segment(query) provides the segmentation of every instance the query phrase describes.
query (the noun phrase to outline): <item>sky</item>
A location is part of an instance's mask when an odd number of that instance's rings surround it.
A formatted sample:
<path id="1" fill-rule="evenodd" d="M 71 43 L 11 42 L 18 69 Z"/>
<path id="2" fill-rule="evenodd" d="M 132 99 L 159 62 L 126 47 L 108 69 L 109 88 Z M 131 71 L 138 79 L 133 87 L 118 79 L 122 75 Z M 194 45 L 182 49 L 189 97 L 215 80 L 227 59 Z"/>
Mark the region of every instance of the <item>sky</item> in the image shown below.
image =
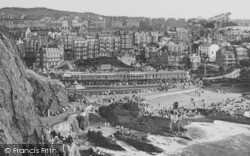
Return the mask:
<path id="1" fill-rule="evenodd" d="M 63 10 L 67 11 L 86 12 L 90 12 L 97 13 L 102 15 L 123 16 L 139 16 L 159 18 L 193 18 L 200 17 L 207 18 L 223 13 L 231 12 L 233 14 L 229 17 L 232 19 L 250 19 L 250 0 L 0 0 L 0 8 L 5 7 L 23 7 L 27 8 L 36 7 L 45 7 L 53 9 Z"/>

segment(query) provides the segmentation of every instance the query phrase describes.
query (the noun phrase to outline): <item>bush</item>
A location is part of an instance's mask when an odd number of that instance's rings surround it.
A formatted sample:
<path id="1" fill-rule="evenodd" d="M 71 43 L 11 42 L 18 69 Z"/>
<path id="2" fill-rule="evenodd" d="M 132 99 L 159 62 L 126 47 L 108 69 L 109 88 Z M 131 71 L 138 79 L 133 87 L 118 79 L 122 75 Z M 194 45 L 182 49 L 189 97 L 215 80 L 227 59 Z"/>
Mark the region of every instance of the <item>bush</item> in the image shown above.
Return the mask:
<path id="1" fill-rule="evenodd" d="M 226 71 L 225 67 L 221 66 L 219 68 L 219 72 L 222 76 Z"/>

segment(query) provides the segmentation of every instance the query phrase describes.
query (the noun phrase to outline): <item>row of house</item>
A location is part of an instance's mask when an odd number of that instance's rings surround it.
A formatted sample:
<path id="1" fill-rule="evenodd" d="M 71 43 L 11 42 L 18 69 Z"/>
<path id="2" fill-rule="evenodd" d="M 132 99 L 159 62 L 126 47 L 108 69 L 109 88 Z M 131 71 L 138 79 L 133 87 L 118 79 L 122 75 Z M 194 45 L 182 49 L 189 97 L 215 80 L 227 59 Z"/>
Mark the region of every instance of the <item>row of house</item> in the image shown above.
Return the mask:
<path id="1" fill-rule="evenodd" d="M 240 60 L 249 59 L 249 57 L 247 49 L 243 47 L 225 47 L 217 52 L 216 59 L 216 65 L 224 67 L 229 68 L 236 65 L 237 64 L 239 64 Z"/>
<path id="2" fill-rule="evenodd" d="M 96 20 L 90 23 L 93 25 L 97 27 L 98 28 L 109 28 L 107 27 L 113 28 L 117 28 L 132 27 L 138 28 L 140 25 L 139 21 L 133 20 L 128 20 L 124 21 L 120 20 L 114 20 L 108 21 L 104 19 L 99 19 L 101 20 Z"/>
<path id="3" fill-rule="evenodd" d="M 137 60 L 146 61 L 147 64 L 155 66 L 166 66 L 169 68 L 175 69 L 179 69 L 184 67 L 184 65 L 182 62 L 183 59 L 186 55 L 187 57 L 189 52 L 189 48 L 187 45 L 180 43 L 181 44 L 176 44 L 172 42 L 170 42 L 170 43 L 162 47 L 157 46 L 153 45 L 149 46 L 139 49 L 141 51 L 140 52 L 137 57 Z"/>
<path id="4" fill-rule="evenodd" d="M 139 26 L 139 21 L 131 21 L 131 20 L 123 22 L 124 21 L 113 21 L 99 20 L 95 20 L 91 22 L 87 20 L 76 19 L 68 18 L 61 18 L 58 20 L 52 20 L 52 19 L 48 17 L 44 17 L 43 19 L 39 20 L 24 20 L 20 19 L 16 20 L 12 19 L 7 19 L 0 21 L 0 25 L 3 25 L 9 28 L 26 28 L 30 27 L 41 28 L 64 28 L 64 29 L 68 28 L 85 26 L 86 27 L 94 27 L 92 26 L 99 28 L 114 28 L 133 27 L 138 28 Z M 1 19 L 1 15 L 0 17 Z"/>
<path id="5" fill-rule="evenodd" d="M 220 45 L 214 44 L 206 39 L 197 45 L 199 46 L 193 52 L 190 44 L 181 43 L 177 44 L 170 40 L 165 43 L 161 46 L 157 47 L 151 46 L 147 46 L 144 51 L 144 58 L 146 62 L 152 65 L 174 67 L 174 69 L 179 69 L 183 64 L 183 57 L 189 57 L 191 63 L 192 69 L 196 69 L 203 63 L 207 62 L 215 64 L 222 67 L 229 68 L 238 64 L 240 60 L 249 59 L 248 49 L 241 46 L 233 46 L 226 44 L 223 41 Z"/>
<path id="6" fill-rule="evenodd" d="M 77 60 L 91 58 L 95 58 L 104 56 L 109 57 L 113 55 L 118 55 L 122 53 L 131 52 L 133 51 L 133 34 L 134 33 L 130 32 L 121 31 L 116 34 L 98 34 L 98 37 L 95 37 L 87 36 L 87 38 L 80 37 L 68 36 L 64 37 L 63 39 L 65 54 L 65 59 L 68 60 Z"/>
<path id="7" fill-rule="evenodd" d="M 250 25 L 239 25 L 235 26 L 228 26 L 219 28 L 218 30 L 225 30 L 223 31 L 233 30 L 246 31 L 250 31 Z"/>
<path id="8" fill-rule="evenodd" d="M 3 13 L 5 12 L 1 13 L 0 14 L 0 19 L 3 20 L 14 20 L 15 19 L 19 20 L 20 19 L 24 19 L 25 17 L 25 15 L 19 14 L 18 15 L 16 14 Z"/>
<path id="9" fill-rule="evenodd" d="M 160 39 L 163 34 L 162 34 L 158 32 L 137 32 L 134 34 L 135 38 L 135 44 L 139 45 L 143 45 L 141 46 L 145 47 L 149 44 L 157 44 L 160 40 Z"/>
<path id="10" fill-rule="evenodd" d="M 53 44 L 48 42 L 48 38 L 44 37 L 34 37 L 22 42 L 18 42 L 18 47 L 22 48 L 24 50 L 20 51 L 23 53 L 22 56 L 27 66 L 34 69 L 39 68 L 48 68 L 50 67 L 59 65 L 64 59 L 64 50 L 62 44 Z"/>
<path id="11" fill-rule="evenodd" d="M 48 67 L 59 64 L 62 60 L 83 60 L 89 58 L 107 57 L 116 56 L 120 54 L 128 52 L 131 53 L 133 52 L 133 32 L 120 31 L 113 34 L 99 34 L 94 36 L 88 35 L 84 37 L 80 37 L 75 35 L 64 35 L 62 31 L 40 30 L 32 31 L 28 28 L 25 34 L 24 49 L 24 59 L 28 66 Z M 53 53 L 56 49 L 61 52 Z M 50 47 L 54 45 L 53 49 Z"/>

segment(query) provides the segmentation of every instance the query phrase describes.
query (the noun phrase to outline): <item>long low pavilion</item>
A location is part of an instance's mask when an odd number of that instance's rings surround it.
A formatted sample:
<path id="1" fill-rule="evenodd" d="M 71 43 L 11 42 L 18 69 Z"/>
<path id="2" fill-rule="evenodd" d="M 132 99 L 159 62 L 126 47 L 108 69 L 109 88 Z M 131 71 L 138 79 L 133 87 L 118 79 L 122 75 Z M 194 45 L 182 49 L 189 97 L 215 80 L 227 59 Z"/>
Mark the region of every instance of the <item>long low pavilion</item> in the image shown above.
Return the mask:
<path id="1" fill-rule="evenodd" d="M 76 81 L 81 84 L 84 85 L 109 85 L 117 83 L 121 83 L 134 84 L 134 83 L 138 84 L 142 84 L 159 83 L 165 81 L 163 80 L 176 79 L 189 79 L 190 77 L 189 72 L 187 71 L 176 70 L 174 71 L 147 71 L 143 72 L 139 71 L 121 72 L 97 72 L 93 73 L 83 72 L 70 72 L 68 71 L 63 74 L 61 79 L 63 83 L 68 84 L 72 84 Z"/>

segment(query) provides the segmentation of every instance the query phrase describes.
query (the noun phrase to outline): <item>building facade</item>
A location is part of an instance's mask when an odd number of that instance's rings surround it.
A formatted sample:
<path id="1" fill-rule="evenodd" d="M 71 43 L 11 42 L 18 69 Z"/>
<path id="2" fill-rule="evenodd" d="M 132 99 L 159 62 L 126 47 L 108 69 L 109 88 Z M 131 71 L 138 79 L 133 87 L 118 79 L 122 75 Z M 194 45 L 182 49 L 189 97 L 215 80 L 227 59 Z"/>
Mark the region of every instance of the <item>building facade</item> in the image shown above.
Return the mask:
<path id="1" fill-rule="evenodd" d="M 178 71 L 161 71 L 155 72 L 157 71 L 143 72 L 119 72 L 113 73 L 115 72 L 94 73 L 73 72 L 68 72 L 63 75 L 61 80 L 64 84 L 68 85 L 73 84 L 76 80 L 79 84 L 86 85 L 110 85 L 119 83 L 124 84 L 135 84 L 133 83 L 140 84 L 149 84 L 151 83 L 158 84 L 165 81 L 169 79 L 189 79 L 190 77 L 189 73 L 190 72 L 177 70 Z"/>
<path id="2" fill-rule="evenodd" d="M 233 66 L 235 66 L 235 65 L 237 61 L 236 55 L 235 54 L 235 50 L 231 48 L 227 48 L 229 49 L 223 49 L 218 51 L 216 55 L 216 64 L 219 66 L 226 67 L 224 68 L 229 68 Z"/>
<path id="3" fill-rule="evenodd" d="M 60 50 L 59 48 L 55 47 L 51 48 L 53 47 L 47 47 L 49 48 L 45 48 L 41 49 L 44 51 L 44 56 L 43 54 L 44 58 L 44 63 L 43 67 L 48 68 L 53 66 L 57 66 L 58 65 L 62 62 L 63 54 Z"/>
<path id="4" fill-rule="evenodd" d="M 190 54 L 189 58 L 190 56 L 190 58 L 192 69 L 196 70 L 200 65 L 201 63 L 201 59 L 200 55 L 198 55 L 194 53 L 192 54 Z"/>
<path id="5" fill-rule="evenodd" d="M 237 49 L 236 47 L 236 54 L 237 62 L 238 64 L 240 60 L 242 60 L 247 59 L 248 61 L 249 57 L 248 50 L 247 49 L 242 47 L 238 47 Z"/>

